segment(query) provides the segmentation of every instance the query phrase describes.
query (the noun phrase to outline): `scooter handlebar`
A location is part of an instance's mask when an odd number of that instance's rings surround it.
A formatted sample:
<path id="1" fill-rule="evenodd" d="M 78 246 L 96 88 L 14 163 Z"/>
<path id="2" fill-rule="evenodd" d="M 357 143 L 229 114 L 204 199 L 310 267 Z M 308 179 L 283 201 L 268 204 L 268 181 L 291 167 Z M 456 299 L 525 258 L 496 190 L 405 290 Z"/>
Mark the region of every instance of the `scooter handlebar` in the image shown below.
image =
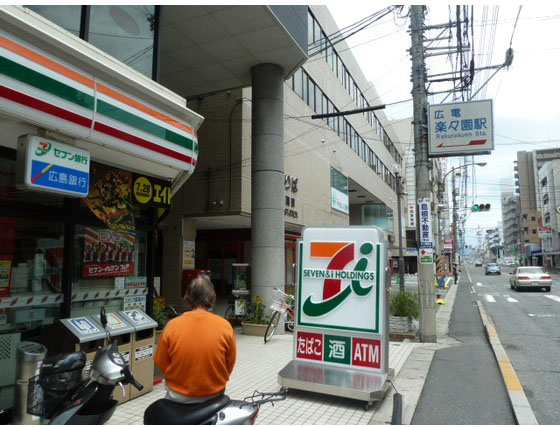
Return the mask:
<path id="1" fill-rule="evenodd" d="M 123 371 L 125 377 L 125 381 L 130 384 L 134 386 L 137 390 L 141 391 L 144 388 L 143 385 L 138 382 L 133 376 L 129 366 L 126 366 Z"/>

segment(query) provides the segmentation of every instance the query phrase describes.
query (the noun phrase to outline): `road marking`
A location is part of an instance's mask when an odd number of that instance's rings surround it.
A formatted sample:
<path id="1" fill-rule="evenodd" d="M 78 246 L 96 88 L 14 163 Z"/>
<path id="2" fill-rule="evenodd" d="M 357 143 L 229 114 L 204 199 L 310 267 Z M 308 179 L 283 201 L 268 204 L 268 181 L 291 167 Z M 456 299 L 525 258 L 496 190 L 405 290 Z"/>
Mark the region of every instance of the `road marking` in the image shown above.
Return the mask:
<path id="1" fill-rule="evenodd" d="M 477 293 L 476 289 L 472 286 L 471 287 L 471 293 L 476 294 Z"/>
<path id="2" fill-rule="evenodd" d="M 555 295 L 546 295 L 546 297 L 551 299 L 557 302 L 560 302 L 560 297 Z"/>
<path id="3" fill-rule="evenodd" d="M 495 298 L 491 295 L 485 294 L 484 296 L 487 301 L 490 302 L 496 302 Z"/>
<path id="4" fill-rule="evenodd" d="M 509 399 L 513 409 L 516 420 L 519 425 L 537 425 L 538 423 L 513 367 L 501 342 L 492 321 L 487 314 L 482 303 L 478 300 L 477 303 L 482 321 L 485 328 L 491 346 L 499 366 L 507 391 Z"/>
<path id="5" fill-rule="evenodd" d="M 518 303 L 518 300 L 517 300 L 513 298 L 508 295 L 503 295 L 506 299 L 509 302 L 514 303 Z"/>
<path id="6" fill-rule="evenodd" d="M 556 317 L 559 315 L 553 314 L 533 314 L 529 313 L 528 316 L 533 317 Z"/>
<path id="7" fill-rule="evenodd" d="M 481 282 L 477 282 L 476 285 L 480 287 L 484 286 L 482 285 Z"/>

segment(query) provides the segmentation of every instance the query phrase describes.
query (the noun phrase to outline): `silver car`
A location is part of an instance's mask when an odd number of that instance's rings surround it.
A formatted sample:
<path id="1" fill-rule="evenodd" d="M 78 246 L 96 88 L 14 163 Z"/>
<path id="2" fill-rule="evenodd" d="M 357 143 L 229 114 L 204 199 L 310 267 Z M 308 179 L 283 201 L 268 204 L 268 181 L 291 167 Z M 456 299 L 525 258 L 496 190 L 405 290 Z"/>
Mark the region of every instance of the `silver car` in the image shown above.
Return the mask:
<path id="1" fill-rule="evenodd" d="M 500 267 L 496 264 L 494 263 L 488 263 L 486 266 L 485 275 L 495 274 L 500 275 L 501 275 L 501 271 Z"/>
<path id="2" fill-rule="evenodd" d="M 541 268 L 543 267 L 517 267 L 514 271 L 510 279 L 510 287 L 516 291 L 521 288 L 544 288 L 548 293 L 551 289 L 552 277 Z"/>

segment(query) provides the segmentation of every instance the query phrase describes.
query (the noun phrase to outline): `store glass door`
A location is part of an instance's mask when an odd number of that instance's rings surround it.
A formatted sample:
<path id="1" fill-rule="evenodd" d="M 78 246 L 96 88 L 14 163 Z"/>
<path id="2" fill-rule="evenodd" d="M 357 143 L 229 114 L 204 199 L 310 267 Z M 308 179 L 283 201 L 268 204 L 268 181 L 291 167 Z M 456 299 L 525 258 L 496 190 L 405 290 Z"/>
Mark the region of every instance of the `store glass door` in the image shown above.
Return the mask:
<path id="1" fill-rule="evenodd" d="M 233 274 L 232 265 L 235 263 L 240 262 L 240 247 L 210 247 L 207 251 L 206 264 L 206 268 L 211 270 L 211 279 L 214 285 L 217 296 L 223 296 L 231 294 L 233 286 Z"/>

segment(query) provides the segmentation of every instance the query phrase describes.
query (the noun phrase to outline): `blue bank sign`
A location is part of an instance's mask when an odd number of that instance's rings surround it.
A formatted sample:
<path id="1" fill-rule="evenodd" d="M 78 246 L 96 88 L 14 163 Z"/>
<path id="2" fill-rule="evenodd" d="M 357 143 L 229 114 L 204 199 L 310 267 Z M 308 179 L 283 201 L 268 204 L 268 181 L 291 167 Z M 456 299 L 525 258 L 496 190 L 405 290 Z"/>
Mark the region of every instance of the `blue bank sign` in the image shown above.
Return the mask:
<path id="1" fill-rule="evenodd" d="M 16 181 L 18 188 L 28 189 L 60 194 L 77 197 L 87 197 L 89 189 L 90 154 L 86 151 L 75 147 L 36 136 L 27 135 L 18 138 L 17 173 Z"/>

